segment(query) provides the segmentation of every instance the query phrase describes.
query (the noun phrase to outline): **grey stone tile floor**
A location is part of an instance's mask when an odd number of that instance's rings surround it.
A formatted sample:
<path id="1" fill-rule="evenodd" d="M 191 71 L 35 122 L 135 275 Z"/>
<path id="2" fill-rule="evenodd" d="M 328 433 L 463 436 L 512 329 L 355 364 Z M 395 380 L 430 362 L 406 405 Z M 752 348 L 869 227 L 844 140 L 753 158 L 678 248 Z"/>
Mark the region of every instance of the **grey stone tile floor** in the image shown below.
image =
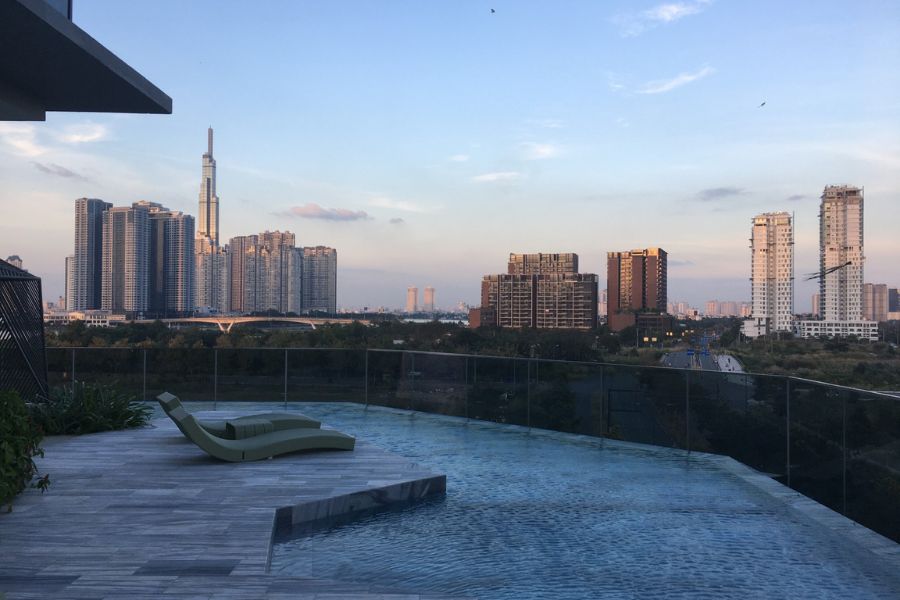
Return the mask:
<path id="1" fill-rule="evenodd" d="M 8 600 L 20 599 L 209 598 L 439 598 L 374 589 L 367 586 L 311 578 L 270 575 L 267 569 L 276 514 L 291 519 L 291 507 L 300 507 L 294 514 L 328 514 L 333 506 L 347 509 L 346 495 L 376 503 L 403 500 L 404 495 L 442 491 L 446 478 L 360 439 L 353 452 L 333 451 L 294 454 L 251 463 L 227 463 L 214 460 L 184 438 L 168 418 L 155 418 L 148 428 L 81 436 L 45 438 L 46 457 L 37 461 L 41 472 L 49 473 L 53 484 L 45 495 L 31 488 L 16 498 L 12 512 L 0 515 L 0 592 Z M 243 410 L 216 411 L 216 419 L 281 409 L 282 405 L 254 405 Z M 188 404 L 189 411 L 204 407 Z"/>

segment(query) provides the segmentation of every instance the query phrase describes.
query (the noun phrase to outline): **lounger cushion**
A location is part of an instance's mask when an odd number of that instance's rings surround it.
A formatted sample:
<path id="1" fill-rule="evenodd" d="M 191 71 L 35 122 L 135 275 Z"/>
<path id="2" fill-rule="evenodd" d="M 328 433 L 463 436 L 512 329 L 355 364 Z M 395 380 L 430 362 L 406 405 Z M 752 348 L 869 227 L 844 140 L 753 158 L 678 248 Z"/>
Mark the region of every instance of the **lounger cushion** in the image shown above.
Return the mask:
<path id="1" fill-rule="evenodd" d="M 227 439 L 239 440 L 274 431 L 273 423 L 267 419 L 255 417 L 253 418 L 235 419 L 226 421 L 226 427 Z"/>

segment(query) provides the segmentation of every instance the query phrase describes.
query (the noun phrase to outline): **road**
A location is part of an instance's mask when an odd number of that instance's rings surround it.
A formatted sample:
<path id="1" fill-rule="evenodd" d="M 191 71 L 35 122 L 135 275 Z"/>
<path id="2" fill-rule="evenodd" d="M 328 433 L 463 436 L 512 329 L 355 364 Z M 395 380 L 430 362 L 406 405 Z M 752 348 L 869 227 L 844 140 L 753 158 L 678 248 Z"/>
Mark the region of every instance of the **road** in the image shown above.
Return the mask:
<path id="1" fill-rule="evenodd" d="M 662 359 L 662 365 L 675 368 L 698 368 L 702 370 L 740 372 L 742 372 L 740 365 L 733 357 L 728 356 L 704 355 L 700 352 L 695 352 L 693 356 L 688 356 L 687 351 L 680 351 L 666 354 Z"/>

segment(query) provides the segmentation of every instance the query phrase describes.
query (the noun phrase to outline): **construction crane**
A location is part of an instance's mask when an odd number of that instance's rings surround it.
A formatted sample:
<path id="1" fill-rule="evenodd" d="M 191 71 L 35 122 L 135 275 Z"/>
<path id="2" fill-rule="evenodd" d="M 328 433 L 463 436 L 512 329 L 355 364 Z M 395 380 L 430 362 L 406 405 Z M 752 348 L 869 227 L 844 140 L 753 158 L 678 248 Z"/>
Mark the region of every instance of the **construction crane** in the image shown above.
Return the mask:
<path id="1" fill-rule="evenodd" d="M 852 261 L 848 261 L 843 264 L 828 268 L 818 272 L 806 274 L 805 281 L 808 281 L 816 279 L 822 279 L 827 275 L 846 267 L 852 264 Z"/>

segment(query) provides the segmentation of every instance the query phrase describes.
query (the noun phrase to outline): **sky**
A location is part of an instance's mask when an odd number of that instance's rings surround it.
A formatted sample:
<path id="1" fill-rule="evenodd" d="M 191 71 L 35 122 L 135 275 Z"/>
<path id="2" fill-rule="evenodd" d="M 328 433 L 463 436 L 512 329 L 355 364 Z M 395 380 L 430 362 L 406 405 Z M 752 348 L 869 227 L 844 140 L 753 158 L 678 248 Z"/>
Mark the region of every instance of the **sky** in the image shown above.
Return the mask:
<path id="1" fill-rule="evenodd" d="M 577 252 L 582 272 L 597 272 L 605 285 L 605 252 L 659 245 L 669 253 L 669 299 L 703 307 L 706 300 L 749 300 L 751 217 L 762 212 L 786 210 L 796 215 L 796 310 L 807 311 L 814 285 L 802 276 L 818 269 L 818 199 L 825 184 L 865 186 L 866 281 L 900 285 L 900 8 L 896 0 L 847 2 L 689 1 L 553 2 L 510 0 L 434 2 L 408 1 L 159 1 L 75 0 L 74 22 L 173 98 L 173 115 L 49 114 L 46 122 L 0 124 L 0 255 L 20 254 L 27 269 L 43 278 L 45 300 L 63 294 L 65 256 L 73 251 L 74 199 L 87 195 L 123 206 L 144 198 L 195 215 L 207 126 L 214 127 L 223 238 L 285 228 L 303 245 L 328 245 L 338 249 L 338 307 L 403 307 L 408 286 L 435 286 L 438 307 L 478 303 L 481 275 L 504 272 L 509 252 Z"/>

